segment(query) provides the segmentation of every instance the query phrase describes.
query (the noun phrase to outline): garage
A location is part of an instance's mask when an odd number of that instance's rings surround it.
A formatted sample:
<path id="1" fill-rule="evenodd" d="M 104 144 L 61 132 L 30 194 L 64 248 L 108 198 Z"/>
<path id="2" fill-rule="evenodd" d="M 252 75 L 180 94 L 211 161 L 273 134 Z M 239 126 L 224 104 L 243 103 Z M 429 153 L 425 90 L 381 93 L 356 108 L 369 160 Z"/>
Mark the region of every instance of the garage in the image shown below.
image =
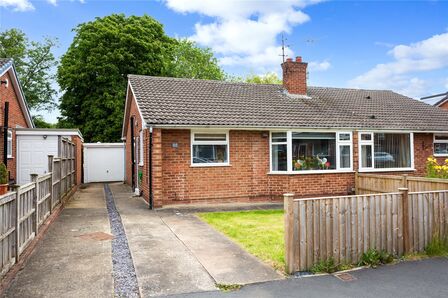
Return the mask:
<path id="1" fill-rule="evenodd" d="M 124 161 L 125 147 L 124 143 L 84 143 L 84 183 L 99 182 L 105 182 L 124 181 Z"/>
<path id="2" fill-rule="evenodd" d="M 17 184 L 22 185 L 30 182 L 30 174 L 37 174 L 41 175 L 48 172 L 48 155 L 59 156 L 59 138 L 63 137 L 70 139 L 74 136 L 78 136 L 82 139 L 81 133 L 77 130 L 63 129 L 38 129 L 16 128 L 17 146 L 17 164 Z"/>

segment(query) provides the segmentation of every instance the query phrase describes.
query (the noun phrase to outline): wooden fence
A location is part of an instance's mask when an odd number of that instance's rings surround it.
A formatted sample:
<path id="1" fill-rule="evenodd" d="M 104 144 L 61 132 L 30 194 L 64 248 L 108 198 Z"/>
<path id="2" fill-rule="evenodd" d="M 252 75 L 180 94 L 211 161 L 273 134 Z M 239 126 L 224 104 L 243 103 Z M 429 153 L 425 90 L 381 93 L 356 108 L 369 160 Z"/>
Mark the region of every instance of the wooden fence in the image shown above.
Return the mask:
<path id="1" fill-rule="evenodd" d="M 74 164 L 75 154 L 75 144 L 65 139 L 61 139 L 61 145 L 65 147 L 60 158 L 53 158 L 53 156 L 49 156 L 49 173 L 39 176 L 36 173 L 31 175 L 32 182 L 18 187 L 12 192 L 10 192 L 0 197 L 0 277 L 7 273 L 11 266 L 19 260 L 20 256 L 29 244 L 38 233 L 40 227 L 50 215 L 54 209 L 74 187 L 76 182 L 74 178 L 76 176 Z"/>
<path id="2" fill-rule="evenodd" d="M 370 249 L 384 250 L 397 256 L 407 253 L 423 251 L 434 236 L 445 237 L 448 231 L 448 190 L 423 192 L 410 192 L 405 188 L 399 188 L 400 192 L 391 193 L 300 199 L 295 199 L 293 194 L 285 194 L 285 253 L 286 269 L 288 273 L 309 270 L 315 263 L 333 258 L 336 263 L 345 264 L 357 263 L 363 253 Z"/>
<path id="3" fill-rule="evenodd" d="M 399 187 L 408 188 L 410 192 L 428 191 L 437 190 L 448 190 L 448 179 L 442 179 L 410 176 L 406 175 L 396 176 L 398 175 L 380 175 L 372 174 L 356 173 L 355 184 L 356 194 L 388 193 L 396 191 Z"/>

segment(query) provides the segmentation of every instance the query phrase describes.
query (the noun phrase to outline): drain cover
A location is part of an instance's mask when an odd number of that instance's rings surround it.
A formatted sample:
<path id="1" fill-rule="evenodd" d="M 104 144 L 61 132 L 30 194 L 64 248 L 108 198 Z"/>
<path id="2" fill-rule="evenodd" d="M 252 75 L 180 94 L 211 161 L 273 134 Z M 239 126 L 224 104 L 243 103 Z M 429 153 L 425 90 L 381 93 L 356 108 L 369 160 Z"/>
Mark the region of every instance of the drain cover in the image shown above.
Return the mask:
<path id="1" fill-rule="evenodd" d="M 355 281 L 356 279 L 357 278 L 352 275 L 348 273 L 337 273 L 339 274 L 335 274 L 333 275 L 342 281 L 346 282 Z"/>
<path id="2" fill-rule="evenodd" d="M 77 236 L 78 237 L 84 239 L 88 239 L 100 241 L 111 240 L 115 237 L 114 236 L 110 234 L 102 232 L 96 232 L 92 233 L 84 234 Z"/>

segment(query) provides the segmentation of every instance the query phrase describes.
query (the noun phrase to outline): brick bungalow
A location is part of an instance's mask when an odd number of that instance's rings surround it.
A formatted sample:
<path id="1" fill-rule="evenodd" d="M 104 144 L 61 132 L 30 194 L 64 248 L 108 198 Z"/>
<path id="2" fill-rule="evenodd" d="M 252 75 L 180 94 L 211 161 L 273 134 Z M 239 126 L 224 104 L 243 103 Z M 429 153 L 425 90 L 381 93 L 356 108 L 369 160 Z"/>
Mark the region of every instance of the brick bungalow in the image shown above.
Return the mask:
<path id="1" fill-rule="evenodd" d="M 0 112 L 0 123 L 1 127 L 0 138 L 0 160 L 7 165 L 10 181 L 14 182 L 16 178 L 16 162 L 17 158 L 16 153 L 16 128 L 35 128 L 22 90 L 17 75 L 12 59 L 4 58 L 0 58 Z"/>
<path id="2" fill-rule="evenodd" d="M 425 163 L 428 156 L 435 155 L 441 158 L 448 155 L 448 112 L 438 108 L 387 90 L 364 90 L 307 86 L 307 64 L 298 56 L 295 61 L 288 59 L 283 65 L 283 85 L 263 85 L 217 81 L 129 75 L 122 136 L 126 143 L 126 181 L 154 207 L 172 204 L 269 201 L 279 199 L 283 193 L 292 192 L 300 196 L 343 195 L 353 191 L 356 172 L 425 174 Z"/>

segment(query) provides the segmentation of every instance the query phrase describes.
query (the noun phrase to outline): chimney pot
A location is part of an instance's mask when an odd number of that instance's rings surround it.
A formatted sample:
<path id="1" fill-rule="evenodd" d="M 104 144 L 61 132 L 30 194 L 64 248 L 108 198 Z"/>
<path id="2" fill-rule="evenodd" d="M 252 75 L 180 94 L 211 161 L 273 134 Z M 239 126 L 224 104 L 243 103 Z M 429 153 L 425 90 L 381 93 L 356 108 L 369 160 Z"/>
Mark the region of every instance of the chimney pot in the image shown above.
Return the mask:
<path id="1" fill-rule="evenodd" d="M 287 58 L 286 61 L 289 62 L 293 62 L 293 59 L 291 58 Z"/>
<path id="2" fill-rule="evenodd" d="M 297 56 L 296 58 L 296 62 L 302 62 L 302 57 L 301 56 Z"/>

